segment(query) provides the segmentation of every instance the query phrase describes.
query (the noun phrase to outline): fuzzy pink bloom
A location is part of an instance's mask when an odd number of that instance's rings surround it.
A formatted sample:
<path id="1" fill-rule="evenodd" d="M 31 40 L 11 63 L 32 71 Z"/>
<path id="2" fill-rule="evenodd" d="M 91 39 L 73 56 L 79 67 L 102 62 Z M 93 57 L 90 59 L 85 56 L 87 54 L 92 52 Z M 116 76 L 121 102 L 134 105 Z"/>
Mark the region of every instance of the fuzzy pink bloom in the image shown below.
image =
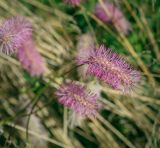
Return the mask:
<path id="1" fill-rule="evenodd" d="M 3 22 L 3 23 L 0 27 L 0 52 L 2 52 L 6 54 L 11 54 L 17 52 L 17 50 L 23 43 L 25 41 L 31 38 L 32 34 L 32 27 L 30 23 L 25 18 L 20 16 L 15 16 L 17 17 L 12 17 L 9 19 Z"/>
<path id="2" fill-rule="evenodd" d="M 95 45 L 93 35 L 92 34 L 88 32 L 89 33 L 83 34 L 80 36 L 79 37 L 77 45 L 77 56 L 83 58 L 83 59 L 87 59 L 90 53 L 90 49 L 93 49 L 94 47 L 94 43 Z"/>
<path id="3" fill-rule="evenodd" d="M 123 58 L 121 58 L 118 54 L 114 53 L 113 53 L 111 49 L 107 49 L 103 46 L 100 46 L 100 48 L 93 50 L 88 59 L 89 60 L 78 59 L 78 64 L 86 64 L 88 65 L 87 74 L 93 75 L 102 80 L 113 87 L 115 89 L 122 90 L 125 92 L 127 92 L 134 88 L 134 87 L 136 84 L 140 79 L 140 73 L 137 71 L 132 69 L 130 65 L 125 62 Z"/>
<path id="4" fill-rule="evenodd" d="M 125 34 L 127 34 L 131 29 L 130 23 L 128 21 L 125 17 L 120 9 L 116 7 L 113 3 L 109 3 L 108 1 L 105 1 L 103 5 L 99 3 L 97 3 L 95 10 L 95 14 L 99 19 L 105 23 L 112 23 L 117 29 L 118 30 L 124 33 Z"/>
<path id="5" fill-rule="evenodd" d="M 69 82 L 71 83 L 66 83 L 62 84 L 58 90 L 57 89 L 56 95 L 59 99 L 59 102 L 65 106 L 73 110 L 77 113 L 83 116 L 91 117 L 95 117 L 98 109 L 99 109 L 100 106 L 98 105 L 97 100 L 98 99 L 96 95 L 86 90 L 87 89 L 83 86 L 74 82 Z"/>
<path id="6" fill-rule="evenodd" d="M 92 34 L 91 33 L 87 33 L 85 34 L 84 34 L 80 36 L 79 35 L 79 39 L 77 45 L 77 58 L 80 58 L 84 60 L 88 59 L 88 58 L 90 55 L 91 50 L 94 48 L 94 39 Z M 82 65 L 84 66 L 80 66 L 78 69 L 78 73 L 81 77 L 86 78 L 87 65 Z"/>
<path id="7" fill-rule="evenodd" d="M 41 56 L 35 47 L 32 41 L 33 40 L 29 40 L 25 42 L 18 50 L 18 51 L 17 55 L 20 62 L 24 69 L 29 72 L 32 76 L 38 76 L 44 73 L 46 68 L 45 65 L 45 64 Z"/>
<path id="8" fill-rule="evenodd" d="M 76 6 L 80 4 L 82 0 L 64 0 L 64 2 L 70 4 L 74 6 Z"/>

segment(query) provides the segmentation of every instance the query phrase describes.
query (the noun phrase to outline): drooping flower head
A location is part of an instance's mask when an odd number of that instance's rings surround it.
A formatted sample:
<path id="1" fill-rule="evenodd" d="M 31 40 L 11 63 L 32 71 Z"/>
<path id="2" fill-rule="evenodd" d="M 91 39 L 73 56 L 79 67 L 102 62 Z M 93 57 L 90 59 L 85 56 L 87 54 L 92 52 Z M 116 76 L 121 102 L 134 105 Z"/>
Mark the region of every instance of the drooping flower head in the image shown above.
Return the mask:
<path id="1" fill-rule="evenodd" d="M 16 17 L 11 17 L 11 18 L 3 22 L 1 26 L 0 27 L 0 52 L 2 52 L 6 54 L 9 54 L 16 53 L 18 48 L 27 40 L 31 38 L 32 34 L 32 27 L 29 21 L 27 21 L 24 17 L 20 16 L 14 16 Z"/>
<path id="2" fill-rule="evenodd" d="M 70 4 L 74 6 L 78 6 L 81 2 L 83 0 L 64 0 L 65 3 Z"/>
<path id="3" fill-rule="evenodd" d="M 136 84 L 140 79 L 140 73 L 132 68 L 129 64 L 126 63 L 124 59 L 117 54 L 112 52 L 112 50 L 111 49 L 107 49 L 103 46 L 99 46 L 101 47 L 94 50 L 93 49 L 88 59 L 87 60 L 79 59 L 78 60 L 78 64 L 86 64 L 88 65 L 87 74 L 95 76 L 101 80 L 112 86 L 114 89 L 121 90 L 127 93 L 129 91 L 133 89 Z"/>
<path id="4" fill-rule="evenodd" d="M 119 8 L 114 5 L 116 4 L 111 3 L 106 0 L 106 1 L 103 2 L 103 4 L 99 3 L 97 3 L 95 10 L 95 14 L 99 19 L 105 23 L 110 23 L 114 25 L 117 30 L 124 33 L 125 34 L 126 34 L 131 30 L 131 26 L 127 19 L 125 17 L 122 12 Z"/>
<path id="5" fill-rule="evenodd" d="M 99 104 L 97 103 L 97 99 L 98 99 L 96 95 L 86 90 L 86 88 L 80 84 L 74 83 L 76 82 L 69 82 L 61 85 L 59 89 L 57 90 L 56 95 L 58 98 L 60 103 L 67 107 L 71 109 L 80 115 L 90 117 L 95 117 L 98 109 L 99 109 Z"/>
<path id="6" fill-rule="evenodd" d="M 46 69 L 45 64 L 42 57 L 39 53 L 35 47 L 33 42 L 31 41 L 33 40 L 29 40 L 24 43 L 23 44 L 18 50 L 17 56 L 23 68 L 27 71 L 33 76 L 38 76 L 44 73 Z"/>

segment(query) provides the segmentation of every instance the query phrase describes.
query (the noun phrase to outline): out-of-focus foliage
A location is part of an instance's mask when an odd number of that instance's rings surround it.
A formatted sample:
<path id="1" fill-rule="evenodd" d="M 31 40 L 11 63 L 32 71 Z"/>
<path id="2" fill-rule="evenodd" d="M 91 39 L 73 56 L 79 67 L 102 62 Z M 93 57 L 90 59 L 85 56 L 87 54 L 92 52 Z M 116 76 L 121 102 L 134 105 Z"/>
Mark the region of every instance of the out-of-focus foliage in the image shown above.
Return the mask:
<path id="1" fill-rule="evenodd" d="M 83 147 L 92 148 L 102 147 L 103 148 L 122 148 L 126 147 L 137 148 L 158 148 L 160 143 L 160 71 L 160 0 L 112 0 L 122 11 L 131 24 L 132 30 L 128 35 L 125 35 L 115 29 L 113 25 L 109 24 L 105 24 L 95 17 L 94 11 L 97 0 L 84 0 L 80 6 L 74 7 L 67 5 L 61 0 L 0 0 L 0 22 L 11 16 L 21 15 L 26 17 L 33 24 L 34 32 L 34 39 L 36 43 L 36 47 L 44 58 L 48 68 L 44 76 L 40 77 L 31 77 L 28 73 L 24 71 L 20 64 L 14 55 L 10 57 L 0 53 L 0 147 L 22 148 L 28 146 L 28 147 L 43 148 L 52 147 L 79 148 Z M 128 95 L 124 95 L 120 92 L 112 89 L 104 83 L 100 82 L 92 77 L 85 79 L 81 78 L 76 68 L 75 59 L 77 52 L 77 44 L 80 36 L 89 32 L 92 34 L 93 39 L 97 45 L 104 44 L 120 54 L 135 67 L 141 71 L 142 75 L 142 79 L 135 91 Z M 100 112 L 96 119 L 82 119 L 75 117 L 74 113 L 59 104 L 55 95 L 55 91 L 64 79 L 81 81 L 90 88 L 94 86 L 94 90 L 99 93 L 99 101 L 103 104 L 103 108 Z M 63 74 L 70 70 L 68 75 Z M 102 0 L 97 1 L 102 2 Z"/>

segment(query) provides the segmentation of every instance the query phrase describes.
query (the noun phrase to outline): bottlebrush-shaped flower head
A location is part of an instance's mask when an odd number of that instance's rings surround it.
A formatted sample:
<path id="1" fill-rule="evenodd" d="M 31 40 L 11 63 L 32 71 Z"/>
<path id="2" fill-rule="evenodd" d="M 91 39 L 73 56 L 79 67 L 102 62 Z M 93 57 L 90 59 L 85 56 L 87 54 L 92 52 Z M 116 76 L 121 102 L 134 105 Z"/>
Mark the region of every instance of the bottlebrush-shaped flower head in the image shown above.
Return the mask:
<path id="1" fill-rule="evenodd" d="M 18 50 L 18 51 L 17 55 L 20 62 L 23 68 L 27 71 L 33 76 L 38 76 L 44 73 L 46 69 L 45 64 L 41 56 L 35 47 L 32 41 L 33 40 L 29 40 L 24 43 L 23 44 Z"/>
<path id="2" fill-rule="evenodd" d="M 88 59 L 88 58 L 90 55 L 91 50 L 94 48 L 94 39 L 92 34 L 91 33 L 87 33 L 82 35 L 79 37 L 79 39 L 77 45 L 77 58 L 80 58 L 84 60 Z M 78 73 L 81 77 L 85 78 L 86 76 L 87 65 L 82 65 L 84 66 L 80 66 L 78 69 Z"/>
<path id="3" fill-rule="evenodd" d="M 74 82 L 69 82 L 61 85 L 59 89 L 57 90 L 56 95 L 58 98 L 60 103 L 76 112 L 77 113 L 83 116 L 91 117 L 95 117 L 98 109 L 99 109 L 100 106 L 99 105 L 97 102 L 97 98 L 98 99 L 96 95 L 86 90 L 87 89 L 83 86 Z"/>
<path id="4" fill-rule="evenodd" d="M 111 23 L 115 26 L 117 30 L 123 32 L 125 34 L 127 34 L 131 29 L 130 23 L 127 20 L 120 9 L 115 6 L 114 4 L 107 1 L 106 0 L 103 4 L 99 3 L 97 3 L 95 10 L 95 14 L 99 19 L 105 23 Z"/>
<path id="5" fill-rule="evenodd" d="M 88 60 L 78 59 L 78 64 L 86 64 L 88 65 L 87 74 L 89 74 L 95 76 L 101 80 L 112 86 L 115 89 L 122 90 L 127 93 L 128 93 L 128 91 L 132 90 L 136 84 L 140 79 L 140 73 L 132 68 L 130 65 L 125 62 L 123 58 L 122 58 L 118 55 L 119 54 L 113 53 L 111 49 L 107 49 L 103 46 L 100 46 L 100 48 L 98 48 L 92 51 Z"/>
<path id="6" fill-rule="evenodd" d="M 32 34 L 32 27 L 29 21 L 27 21 L 24 17 L 20 16 L 14 16 L 16 17 L 11 17 L 11 18 L 5 21 L 4 21 L 0 27 L 0 52 L 2 52 L 6 54 L 11 54 L 17 52 L 17 49 L 21 46 L 23 42 L 31 38 Z"/>
<path id="7" fill-rule="evenodd" d="M 78 6 L 81 2 L 83 0 L 64 0 L 64 2 L 70 4 L 74 6 Z"/>

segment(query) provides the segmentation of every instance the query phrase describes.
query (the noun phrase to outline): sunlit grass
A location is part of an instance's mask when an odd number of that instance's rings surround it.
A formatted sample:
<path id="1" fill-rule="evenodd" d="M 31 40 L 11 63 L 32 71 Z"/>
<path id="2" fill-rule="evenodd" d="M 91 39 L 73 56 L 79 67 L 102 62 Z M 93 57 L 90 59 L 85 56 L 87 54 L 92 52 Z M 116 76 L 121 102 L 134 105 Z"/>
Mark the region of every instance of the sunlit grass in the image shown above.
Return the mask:
<path id="1" fill-rule="evenodd" d="M 0 53 L 0 112 L 0 129 L 3 131 L 0 134 L 0 146 L 25 147 L 25 145 L 33 147 L 33 140 L 44 141 L 46 147 L 74 147 L 78 148 L 85 147 L 96 147 L 113 148 L 130 147 L 135 148 L 150 147 L 157 148 L 160 140 L 159 131 L 160 120 L 159 116 L 160 100 L 159 101 L 160 93 L 159 80 L 160 68 L 159 58 L 160 52 L 160 44 L 158 36 L 160 35 L 158 18 L 160 18 L 159 9 L 159 2 L 155 1 L 154 8 L 151 1 L 142 2 L 127 0 L 117 1 L 126 16 L 130 20 L 133 30 L 129 35 L 125 35 L 109 24 L 105 24 L 95 17 L 94 13 L 94 7 L 96 0 L 84 2 L 80 6 L 73 8 L 55 0 L 0 0 L 0 16 L 1 20 L 14 15 L 23 15 L 33 24 L 34 32 L 34 39 L 36 43 L 36 47 L 44 58 L 47 65 L 47 70 L 43 77 L 32 77 L 26 72 L 22 68 L 15 56 L 10 57 Z M 142 81 L 133 93 L 126 95 L 112 89 L 104 83 L 100 82 L 101 90 L 101 96 L 99 100 L 102 104 L 103 108 L 96 119 L 92 119 L 80 120 L 80 124 L 70 127 L 70 121 L 71 120 L 70 111 L 59 104 L 54 94 L 55 91 L 64 79 L 73 80 L 78 80 L 83 81 L 79 77 L 77 73 L 77 69 L 75 69 L 65 76 L 63 74 L 75 67 L 75 63 L 76 47 L 79 35 L 87 32 L 91 32 L 96 45 L 104 43 L 106 46 L 113 47 L 115 51 L 121 54 L 138 69 L 142 72 Z M 90 78 L 82 82 L 86 84 L 97 81 L 97 80 Z M 30 118 L 34 116 L 37 119 L 36 122 Z M 103 5 L 103 0 L 98 1 Z M 136 45 L 141 45 L 139 50 Z M 157 18 L 157 22 L 155 24 L 155 18 Z M 132 40 L 136 40 L 134 44 Z M 150 51 L 149 55 L 146 51 Z"/>

